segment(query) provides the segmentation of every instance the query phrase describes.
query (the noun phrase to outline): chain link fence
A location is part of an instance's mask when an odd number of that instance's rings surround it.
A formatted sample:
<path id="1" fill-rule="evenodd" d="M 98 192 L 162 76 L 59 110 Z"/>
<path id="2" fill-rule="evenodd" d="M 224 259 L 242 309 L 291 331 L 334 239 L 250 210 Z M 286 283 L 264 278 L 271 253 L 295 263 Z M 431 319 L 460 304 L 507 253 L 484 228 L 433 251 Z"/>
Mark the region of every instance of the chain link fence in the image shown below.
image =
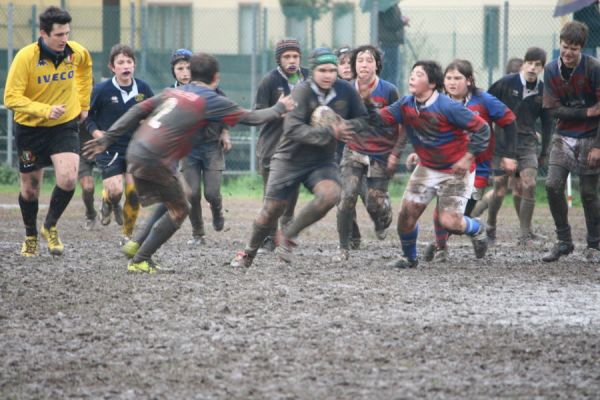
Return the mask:
<path id="1" fill-rule="evenodd" d="M 374 29 L 370 12 L 364 12 L 354 3 L 339 3 L 327 12 L 315 16 L 314 10 L 300 9 L 284 13 L 280 7 L 264 7 L 257 3 L 244 3 L 235 8 L 220 8 L 185 5 L 148 4 L 142 8 L 132 4 L 124 7 L 104 7 L 100 15 L 97 7 L 68 8 L 73 18 L 71 39 L 77 41 L 90 50 L 94 60 L 94 78 L 97 83 L 111 75 L 107 67 L 108 50 L 117 42 L 130 44 L 137 52 L 136 76 L 148 82 L 156 93 L 173 83 L 170 66 L 170 53 L 180 47 L 213 53 L 221 63 L 221 87 L 229 97 L 244 107 L 252 107 L 254 94 L 262 76 L 275 66 L 274 45 L 280 38 L 291 36 L 298 38 L 304 47 L 303 55 L 305 63 L 311 48 L 319 46 L 335 47 L 345 44 L 355 46 L 372 42 Z M 485 88 L 503 75 L 505 62 L 512 57 L 522 57 L 529 46 L 537 46 L 547 50 L 550 60 L 556 53 L 560 21 L 552 17 L 553 5 L 541 7 L 515 7 L 504 1 L 495 6 L 467 7 L 403 7 L 401 12 L 411 20 L 406 30 L 406 43 L 401 47 L 398 85 L 401 94 L 406 93 L 406 81 L 412 64 L 418 59 L 435 59 L 443 66 L 455 58 L 469 59 L 474 65 L 478 87 Z M 38 14 L 44 10 L 37 7 L 18 6 L 11 4 L 0 5 L 0 43 L 6 43 L 0 50 L 0 89 L 3 95 L 8 67 L 17 50 L 39 37 Z M 226 157 L 229 174 L 255 171 L 254 149 L 258 131 L 245 127 L 236 127 L 232 132 L 235 149 Z M 14 143 L 11 136 L 12 124 L 9 110 L 0 107 L 0 162 L 15 165 Z"/>

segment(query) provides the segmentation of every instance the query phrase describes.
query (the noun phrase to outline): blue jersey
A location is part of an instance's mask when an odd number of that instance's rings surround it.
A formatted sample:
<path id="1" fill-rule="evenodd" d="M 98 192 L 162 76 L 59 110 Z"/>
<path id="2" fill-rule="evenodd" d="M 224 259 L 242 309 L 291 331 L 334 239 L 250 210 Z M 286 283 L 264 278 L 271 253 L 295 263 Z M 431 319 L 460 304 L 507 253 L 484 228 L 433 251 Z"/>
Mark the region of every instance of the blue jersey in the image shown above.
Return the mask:
<path id="1" fill-rule="evenodd" d="M 387 125 L 401 124 L 420 159 L 420 164 L 433 169 L 446 171 L 450 169 L 452 165 L 462 158 L 467 152 L 476 155 L 484 151 L 487 147 L 490 135 L 489 127 L 484 120 L 459 103 L 452 100 L 446 95 L 435 92 L 424 105 L 418 106 L 414 96 L 405 96 L 391 105 L 381 110 L 381 117 Z"/>
<path id="2" fill-rule="evenodd" d="M 119 87 L 115 78 L 97 84 L 93 89 L 90 109 L 86 123 L 86 127 L 90 134 L 97 130 L 107 131 L 114 123 L 132 107 L 146 99 L 151 98 L 154 94 L 148 84 L 141 80 L 134 78 L 131 89 L 128 93 Z M 128 145 L 134 132 L 132 130 L 122 135 L 118 140 L 109 147 L 108 150 L 125 154 Z"/>

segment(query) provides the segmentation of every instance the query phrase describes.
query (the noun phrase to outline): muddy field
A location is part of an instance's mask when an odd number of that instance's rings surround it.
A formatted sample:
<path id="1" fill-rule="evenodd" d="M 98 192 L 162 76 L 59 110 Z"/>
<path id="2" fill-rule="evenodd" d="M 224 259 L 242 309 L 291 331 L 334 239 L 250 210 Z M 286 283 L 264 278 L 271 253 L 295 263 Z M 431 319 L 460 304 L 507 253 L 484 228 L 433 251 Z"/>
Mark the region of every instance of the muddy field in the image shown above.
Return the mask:
<path id="1" fill-rule="evenodd" d="M 416 270 L 392 270 L 384 265 L 399 253 L 399 241 L 393 231 L 383 243 L 376 240 L 362 204 L 358 210 L 365 241 L 348 263 L 339 266 L 328 262 L 337 249 L 334 213 L 302 234 L 294 266 L 280 266 L 273 255 L 259 256 L 249 270 L 232 269 L 227 263 L 244 244 L 260 202 L 253 200 L 226 200 L 226 232 L 214 233 L 207 219 L 207 246 L 193 249 L 185 243 L 191 234 L 189 222 L 157 253 L 156 261 L 175 270 L 173 274 L 143 276 L 126 274 L 126 261 L 118 252 L 118 230 L 115 224 L 88 232 L 84 230 L 82 201 L 75 198 L 58 226 L 67 252 L 60 258 L 53 258 L 46 252 L 34 259 L 22 259 L 19 254 L 23 230 L 18 208 L 0 208 L 0 398 L 237 399 L 357 399 L 448 398 L 598 398 L 600 391 L 600 265 L 583 259 L 584 227 L 581 209 L 571 210 L 577 251 L 559 263 L 544 264 L 539 261 L 544 249 L 524 250 L 514 247 L 517 231 L 512 207 L 505 203 L 498 234 L 500 244 L 481 262 L 475 262 L 470 243 L 462 238 L 451 238 L 451 262 L 443 265 L 423 263 Z M 552 225 L 547 211 L 539 209 L 534 217 L 538 232 L 552 236 Z M 429 216 L 423 220 L 419 248 L 433 236 Z M 16 204 L 16 196 L 2 196 L 0 202 Z M 41 209 L 40 222 L 47 209 Z"/>

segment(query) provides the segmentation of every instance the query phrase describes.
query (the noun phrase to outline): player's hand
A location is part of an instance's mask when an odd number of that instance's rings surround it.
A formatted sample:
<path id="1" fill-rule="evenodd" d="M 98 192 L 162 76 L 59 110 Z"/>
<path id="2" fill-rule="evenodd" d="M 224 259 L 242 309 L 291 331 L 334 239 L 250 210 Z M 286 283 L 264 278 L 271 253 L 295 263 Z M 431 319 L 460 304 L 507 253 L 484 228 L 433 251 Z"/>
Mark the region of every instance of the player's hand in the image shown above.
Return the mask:
<path id="1" fill-rule="evenodd" d="M 465 176 L 469 172 L 473 162 L 474 158 L 472 154 L 467 152 L 464 156 L 451 166 L 451 169 L 454 174 L 458 176 Z"/>
<path id="2" fill-rule="evenodd" d="M 96 139 L 103 137 L 105 135 L 105 131 L 101 130 L 94 130 L 91 135 L 92 135 L 93 138 Z"/>
<path id="3" fill-rule="evenodd" d="M 224 130 L 221 135 L 220 138 L 220 142 L 224 153 L 228 153 L 232 148 L 232 144 L 231 141 L 230 136 L 227 130 Z"/>
<path id="4" fill-rule="evenodd" d="M 55 106 L 51 106 L 51 111 L 49 117 L 50 120 L 55 120 L 59 118 L 65 113 L 66 109 L 65 110 L 65 105 L 53 105 Z"/>
<path id="5" fill-rule="evenodd" d="M 289 112 L 293 110 L 296 107 L 297 103 L 292 99 L 291 95 L 285 96 L 282 95 L 277 101 L 281 103 L 286 107 L 286 111 Z"/>
<path id="6" fill-rule="evenodd" d="M 408 171 L 412 172 L 415 168 L 419 161 L 419 158 L 417 154 L 413 152 L 409 154 L 406 160 L 405 165 Z"/>
<path id="7" fill-rule="evenodd" d="M 588 156 L 587 160 L 589 168 L 595 168 L 600 166 L 600 148 L 592 148 L 588 154 Z"/>
<path id="8" fill-rule="evenodd" d="M 331 130 L 334 137 L 338 140 L 343 142 L 347 142 L 353 139 L 354 132 L 350 125 L 343 121 L 331 124 Z"/>
<path id="9" fill-rule="evenodd" d="M 516 172 L 517 166 L 517 162 L 515 159 L 504 157 L 502 157 L 500 161 L 500 168 L 504 170 L 506 172 L 510 174 L 514 174 Z"/>
<path id="10" fill-rule="evenodd" d="M 85 143 L 82 148 L 82 155 L 87 159 L 91 159 L 97 155 L 97 154 L 101 153 L 106 150 L 107 146 L 102 142 L 101 138 L 93 139 Z"/>
<path id="11" fill-rule="evenodd" d="M 593 106 L 587 109 L 587 116 L 590 117 L 595 117 L 600 115 L 600 101 Z"/>
<path id="12" fill-rule="evenodd" d="M 87 119 L 88 115 L 88 111 L 86 110 L 82 110 L 80 113 L 79 118 L 79 122 L 82 123 Z"/>
<path id="13" fill-rule="evenodd" d="M 388 158 L 386 167 L 385 172 L 388 177 L 392 177 L 394 174 L 397 168 L 398 162 L 398 158 L 395 154 L 390 154 Z"/>

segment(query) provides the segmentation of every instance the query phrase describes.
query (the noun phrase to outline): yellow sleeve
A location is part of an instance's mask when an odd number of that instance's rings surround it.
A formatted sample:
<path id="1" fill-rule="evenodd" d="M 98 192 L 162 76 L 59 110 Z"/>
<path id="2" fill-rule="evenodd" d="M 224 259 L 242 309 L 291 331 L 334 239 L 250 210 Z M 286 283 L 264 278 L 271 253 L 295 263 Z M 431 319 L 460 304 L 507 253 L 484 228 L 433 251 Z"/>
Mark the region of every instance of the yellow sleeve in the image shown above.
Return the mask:
<path id="1" fill-rule="evenodd" d="M 82 111 L 89 111 L 90 107 L 91 94 L 93 83 L 93 70 L 92 65 L 93 65 L 91 56 L 88 50 L 82 46 L 80 46 L 80 51 L 81 59 L 77 67 L 76 78 L 76 84 L 80 105 Z"/>
<path id="2" fill-rule="evenodd" d="M 16 113 L 20 113 L 29 114 L 34 116 L 48 119 L 50 115 L 52 106 L 47 104 L 33 101 L 25 94 L 27 90 L 30 78 L 31 64 L 30 58 L 25 49 L 18 52 L 11 65 L 6 81 L 4 97 L 4 105 Z"/>

